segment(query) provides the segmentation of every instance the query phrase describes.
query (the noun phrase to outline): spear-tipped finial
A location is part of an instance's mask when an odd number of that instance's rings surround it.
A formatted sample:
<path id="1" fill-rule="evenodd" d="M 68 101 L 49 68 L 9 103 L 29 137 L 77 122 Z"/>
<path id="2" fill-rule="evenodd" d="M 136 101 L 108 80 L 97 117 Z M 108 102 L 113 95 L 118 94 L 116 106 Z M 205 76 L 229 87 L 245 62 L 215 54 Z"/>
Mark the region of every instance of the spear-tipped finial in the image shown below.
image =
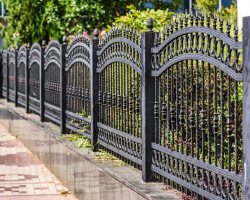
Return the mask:
<path id="1" fill-rule="evenodd" d="M 216 14 L 216 10 L 214 8 L 213 17 L 213 28 L 216 29 L 217 18 Z"/>
<path id="2" fill-rule="evenodd" d="M 172 35 L 173 31 L 173 17 L 171 17 L 170 28 L 170 32 Z"/>
<path id="3" fill-rule="evenodd" d="M 10 51 L 10 48 L 8 48 L 8 51 Z"/>
<path id="4" fill-rule="evenodd" d="M 158 43 L 160 46 L 161 42 L 161 33 L 159 29 L 158 36 Z"/>
<path id="5" fill-rule="evenodd" d="M 213 19 L 216 19 L 217 21 L 216 11 L 214 7 L 213 14 Z"/>
<path id="6" fill-rule="evenodd" d="M 98 39 L 99 35 L 99 29 L 97 27 L 94 31 L 95 40 L 96 39 Z"/>
<path id="7" fill-rule="evenodd" d="M 210 18 L 209 9 L 207 7 L 207 27 L 210 27 Z"/>
<path id="8" fill-rule="evenodd" d="M 228 36 L 230 36 L 230 32 L 231 26 L 229 15 L 228 14 L 227 24 L 226 22 L 226 27 L 227 31 L 226 32 Z"/>
<path id="9" fill-rule="evenodd" d="M 153 18 L 149 17 L 147 21 L 147 24 L 148 32 L 151 31 L 153 31 L 154 23 Z"/>
<path id="10" fill-rule="evenodd" d="M 27 48 L 29 51 L 30 47 L 30 43 L 27 44 Z"/>
<path id="11" fill-rule="evenodd" d="M 67 36 L 64 35 L 63 38 L 63 44 L 67 44 Z"/>
<path id="12" fill-rule="evenodd" d="M 196 7 L 195 12 L 195 16 L 197 19 L 198 15 L 198 11 Z"/>
<path id="13" fill-rule="evenodd" d="M 190 25 L 193 26 L 193 12 L 191 8 L 190 11 Z"/>
<path id="14" fill-rule="evenodd" d="M 165 25 L 163 25 L 163 40 L 165 40 Z"/>
<path id="15" fill-rule="evenodd" d="M 201 26 L 205 25 L 204 24 L 204 17 L 203 8 L 201 8 L 201 18 L 200 16 L 201 20 Z"/>
<path id="16" fill-rule="evenodd" d="M 42 47 L 45 47 L 46 43 L 46 41 L 44 39 L 42 42 Z"/>
<path id="17" fill-rule="evenodd" d="M 222 13 L 220 11 L 220 16 L 219 20 L 220 26 L 220 30 L 222 33 L 223 29 L 223 22 Z"/>
<path id="18" fill-rule="evenodd" d="M 175 29 L 177 32 L 178 28 L 178 19 L 176 14 L 175 21 Z"/>
<path id="19" fill-rule="evenodd" d="M 235 20 L 234 33 L 235 42 L 236 41 L 238 41 L 238 31 L 237 20 Z"/>
<path id="20" fill-rule="evenodd" d="M 184 17 L 185 23 L 185 27 L 189 26 L 188 25 L 188 12 L 186 8 L 185 13 L 185 19 Z"/>
<path id="21" fill-rule="evenodd" d="M 17 45 L 16 48 L 17 52 L 19 49 L 19 47 Z"/>
<path id="22" fill-rule="evenodd" d="M 195 14 L 195 25 L 198 26 L 199 16 L 197 8 L 196 7 Z"/>
<path id="23" fill-rule="evenodd" d="M 180 16 L 180 27 L 182 30 L 183 26 L 183 15 L 182 17 L 183 13 L 181 11 Z"/>
<path id="24" fill-rule="evenodd" d="M 169 24 L 167 20 L 167 25 L 166 32 L 167 38 L 169 35 Z"/>

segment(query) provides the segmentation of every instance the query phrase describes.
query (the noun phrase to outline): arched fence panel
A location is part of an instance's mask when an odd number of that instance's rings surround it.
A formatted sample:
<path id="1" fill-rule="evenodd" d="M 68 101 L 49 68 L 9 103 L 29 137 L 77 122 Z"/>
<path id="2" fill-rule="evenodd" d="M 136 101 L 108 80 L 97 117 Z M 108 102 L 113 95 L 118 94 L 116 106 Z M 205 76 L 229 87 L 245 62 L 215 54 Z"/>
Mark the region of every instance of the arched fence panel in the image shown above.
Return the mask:
<path id="1" fill-rule="evenodd" d="M 44 101 L 45 109 L 45 113 L 44 115 L 47 120 L 55 123 L 60 124 L 60 115 L 61 117 L 60 110 L 60 65 L 61 59 L 60 46 L 59 42 L 55 40 L 51 40 L 46 49 L 45 50 L 45 62 L 44 66 L 45 74 L 45 80 L 44 84 L 45 92 L 45 103 Z"/>
<path id="2" fill-rule="evenodd" d="M 2 62 L 2 75 L 3 79 L 2 82 L 2 96 L 5 98 L 7 98 L 7 80 L 8 82 L 7 73 L 7 51 L 5 50 L 3 51 Z"/>
<path id="3" fill-rule="evenodd" d="M 8 79 L 9 85 L 9 100 L 13 102 L 15 102 L 15 64 L 16 66 L 15 57 L 15 49 L 13 48 L 11 48 L 9 54 L 9 64 L 8 62 L 9 70 L 9 75 Z"/>
<path id="4" fill-rule="evenodd" d="M 65 110 L 66 118 L 66 128 L 72 131 L 83 135 L 91 139 L 91 92 L 90 79 L 91 75 L 90 52 L 90 42 L 89 38 L 81 34 L 80 34 L 67 46 L 65 71 L 66 75 L 66 106 Z"/>
<path id="5" fill-rule="evenodd" d="M 40 78 L 41 58 L 41 47 L 38 43 L 34 43 L 31 48 L 29 54 L 29 61 L 28 74 L 29 78 L 28 87 L 29 109 L 36 113 L 40 115 Z"/>
<path id="6" fill-rule="evenodd" d="M 132 164 L 140 168 L 142 164 L 142 146 L 141 123 L 141 62 L 140 58 L 141 52 L 138 33 L 133 30 L 124 27 L 120 27 L 112 30 L 99 44 L 100 49 L 97 53 L 97 73 L 99 73 L 99 92 L 98 96 L 99 110 L 99 120 L 97 124 L 98 130 L 98 142 L 101 147 L 116 154 L 118 156 L 127 160 Z"/>
<path id="7" fill-rule="evenodd" d="M 19 50 L 17 60 L 17 99 L 18 97 L 17 102 L 19 106 L 25 107 L 25 99 L 26 101 L 25 92 L 25 77 L 26 59 L 26 48 L 23 44 Z"/>
<path id="8" fill-rule="evenodd" d="M 234 38 L 230 36 L 230 22 L 226 26 L 226 33 L 223 33 L 223 22 L 220 18 L 220 30 L 216 30 L 216 19 L 213 17 L 213 28 L 210 28 L 210 17 L 207 18 L 207 27 L 204 27 L 204 19 L 191 14 L 189 20 L 186 14 L 183 22 L 183 18 L 173 20 L 162 35 L 155 33 L 155 45 L 152 49 L 152 74 L 155 78 L 155 100 L 153 121 L 155 119 L 155 140 L 152 144 L 153 153 L 152 158 L 152 170 L 159 179 L 181 190 L 191 197 L 213 199 L 222 199 L 227 198 L 240 199 L 242 195 L 241 191 L 243 163 L 242 138 L 242 116 L 243 96 L 241 92 L 243 87 L 242 66 L 239 66 L 242 58 L 242 42 L 238 42 L 238 30 L 236 25 L 234 29 Z"/>

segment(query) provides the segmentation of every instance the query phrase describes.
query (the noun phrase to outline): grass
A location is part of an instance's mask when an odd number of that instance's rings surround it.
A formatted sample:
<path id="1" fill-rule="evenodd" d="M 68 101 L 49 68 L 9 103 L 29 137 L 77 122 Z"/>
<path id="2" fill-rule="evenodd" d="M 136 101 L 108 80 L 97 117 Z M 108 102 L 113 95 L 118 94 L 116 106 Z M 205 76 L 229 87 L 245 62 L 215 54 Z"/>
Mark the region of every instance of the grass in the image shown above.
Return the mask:
<path id="1" fill-rule="evenodd" d="M 66 134 L 61 137 L 68 139 L 67 140 L 73 144 L 78 148 L 88 148 L 90 151 L 91 145 L 90 139 L 82 135 L 75 133 L 77 134 Z M 98 160 L 100 165 L 103 161 L 110 161 L 113 163 L 115 163 L 115 167 L 129 164 L 121 160 L 113 155 L 102 149 L 99 149 L 99 152 L 95 153 L 94 155 L 94 159 Z M 70 153 L 66 153 L 67 157 L 69 154 Z"/>
<path id="2" fill-rule="evenodd" d="M 101 165 L 102 161 L 112 161 L 112 162 L 117 164 L 114 166 L 117 166 L 127 165 L 128 163 L 125 162 L 114 156 L 106 151 L 102 149 L 99 149 L 99 152 L 94 155 L 94 159 L 97 159 Z"/>

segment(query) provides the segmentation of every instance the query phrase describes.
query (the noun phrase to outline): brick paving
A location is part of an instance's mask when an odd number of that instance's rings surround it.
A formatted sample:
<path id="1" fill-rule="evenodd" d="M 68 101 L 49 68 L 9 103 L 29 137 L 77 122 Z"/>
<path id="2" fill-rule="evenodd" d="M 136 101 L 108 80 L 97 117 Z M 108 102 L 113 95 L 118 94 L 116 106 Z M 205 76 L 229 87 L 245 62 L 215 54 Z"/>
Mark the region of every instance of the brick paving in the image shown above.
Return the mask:
<path id="1" fill-rule="evenodd" d="M 0 123 L 0 200 L 34 200 L 47 200 L 51 199 L 56 200 L 64 199 L 69 200 L 75 200 L 76 198 L 71 194 L 66 195 L 66 196 L 60 193 L 69 190 L 46 168 L 44 164 L 40 162 L 38 158 L 31 152 L 15 137 L 8 133 L 4 127 Z"/>

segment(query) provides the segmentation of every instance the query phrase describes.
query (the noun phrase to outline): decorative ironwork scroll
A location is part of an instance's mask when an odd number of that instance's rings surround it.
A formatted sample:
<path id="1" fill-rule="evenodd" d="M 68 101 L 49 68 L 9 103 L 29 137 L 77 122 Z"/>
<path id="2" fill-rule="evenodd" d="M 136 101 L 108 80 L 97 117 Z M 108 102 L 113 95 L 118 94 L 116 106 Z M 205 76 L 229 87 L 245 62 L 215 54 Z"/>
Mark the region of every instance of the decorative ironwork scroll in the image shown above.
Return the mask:
<path id="1" fill-rule="evenodd" d="M 47 120 L 55 122 L 55 123 L 60 124 L 60 65 L 60 59 L 61 55 L 60 50 L 60 45 L 58 41 L 56 40 L 51 40 L 45 50 L 45 66 L 44 64 L 45 75 L 45 116 Z"/>
<path id="2" fill-rule="evenodd" d="M 123 158 L 128 159 L 133 164 L 137 164 L 138 167 L 142 164 L 141 149 L 142 145 L 141 132 L 141 120 L 140 122 L 141 110 L 140 108 L 141 102 L 140 77 L 141 73 L 141 64 L 140 59 L 141 51 L 138 33 L 133 29 L 124 26 L 120 27 L 115 26 L 101 40 L 99 45 L 100 51 L 97 51 L 98 60 L 97 67 L 97 71 L 99 74 L 99 123 L 97 124 L 98 128 L 98 141 L 100 146 L 118 155 Z"/>
<path id="3" fill-rule="evenodd" d="M 217 25 L 216 13 L 212 18 L 212 26 L 211 28 L 209 11 L 205 21 L 203 11 L 199 16 L 197 10 L 194 16 L 191 12 L 189 18 L 187 13 L 179 18 L 172 18 L 163 33 L 155 33 L 155 46 L 152 50 L 152 74 L 155 78 L 155 114 L 154 119 L 156 124 L 155 129 L 155 141 L 152 145 L 153 151 L 153 159 L 152 169 L 158 178 L 179 189 L 192 197 L 196 196 L 197 200 L 203 197 L 210 199 L 240 199 L 241 194 L 242 172 L 242 152 L 241 134 L 242 112 L 242 96 L 239 92 L 239 88 L 243 86 L 242 81 L 242 69 L 239 65 L 242 52 L 242 43 L 238 41 L 238 29 L 236 23 L 234 27 L 234 37 L 230 36 L 231 26 L 229 18 L 224 29 L 221 14 Z"/>
<path id="4" fill-rule="evenodd" d="M 29 66 L 28 70 L 29 76 L 29 84 L 28 88 L 29 96 L 29 109 L 38 114 L 40 114 L 40 77 L 41 57 L 41 47 L 38 43 L 34 43 L 31 47 L 29 54 Z"/>
<path id="5" fill-rule="evenodd" d="M 91 67 L 90 62 L 90 39 L 86 36 L 82 34 L 78 34 L 72 42 L 67 46 L 66 59 L 66 75 L 67 79 L 66 88 L 66 127 L 70 130 L 86 136 L 86 137 L 90 138 L 90 132 L 91 102 L 91 98 L 90 91 L 91 93 L 90 82 L 90 71 Z"/>

